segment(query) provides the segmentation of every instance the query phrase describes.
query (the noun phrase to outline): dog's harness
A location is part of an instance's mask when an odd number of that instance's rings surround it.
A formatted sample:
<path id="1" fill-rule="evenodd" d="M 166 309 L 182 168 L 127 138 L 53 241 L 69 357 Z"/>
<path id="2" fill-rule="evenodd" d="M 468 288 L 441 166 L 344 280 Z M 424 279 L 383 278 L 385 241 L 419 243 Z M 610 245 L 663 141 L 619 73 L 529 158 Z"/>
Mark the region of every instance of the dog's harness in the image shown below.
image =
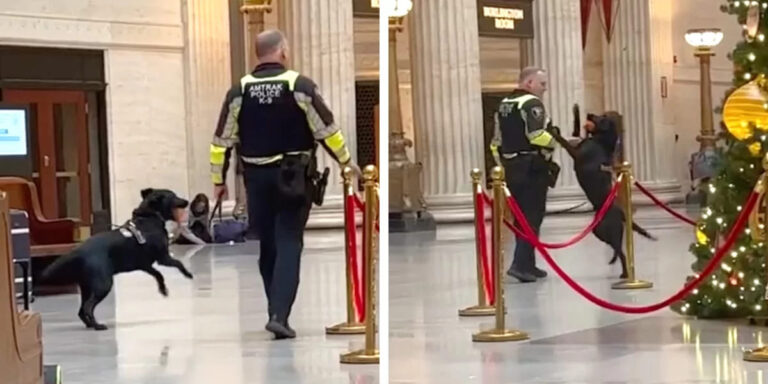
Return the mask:
<path id="1" fill-rule="evenodd" d="M 134 237 L 140 245 L 146 244 L 146 239 L 141 232 L 136 226 L 133 220 L 129 220 L 119 228 L 120 233 L 126 238 Z"/>

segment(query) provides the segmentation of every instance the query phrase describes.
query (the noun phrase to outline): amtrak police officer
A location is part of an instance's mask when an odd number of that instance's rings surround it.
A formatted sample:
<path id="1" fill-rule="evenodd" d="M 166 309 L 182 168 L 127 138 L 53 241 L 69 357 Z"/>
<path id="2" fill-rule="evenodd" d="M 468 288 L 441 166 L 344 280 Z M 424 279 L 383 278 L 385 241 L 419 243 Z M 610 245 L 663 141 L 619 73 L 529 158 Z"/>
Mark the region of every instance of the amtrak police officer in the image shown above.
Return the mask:
<path id="1" fill-rule="evenodd" d="M 233 146 L 239 145 L 239 155 L 244 167 L 248 214 L 260 239 L 260 251 L 259 266 L 268 303 L 269 318 L 266 329 L 274 334 L 276 339 L 294 338 L 296 333 L 287 323 L 297 293 L 301 253 L 303 248 L 303 236 L 312 202 L 319 203 L 315 195 L 318 187 L 309 176 L 316 164 L 314 149 L 318 141 L 340 166 L 350 166 L 359 176 L 360 170 L 352 160 L 341 131 L 335 124 L 333 116 L 321 97 L 314 82 L 308 78 L 286 68 L 288 57 L 288 47 L 284 36 L 279 30 L 264 31 L 257 36 L 255 49 L 260 64 L 227 93 L 210 150 L 214 194 L 218 199 L 227 195 L 225 179 Z"/>
<path id="2" fill-rule="evenodd" d="M 547 72 L 540 68 L 529 67 L 522 71 L 519 78 L 519 85 L 510 96 L 502 100 L 495 116 L 495 134 L 491 144 L 491 151 L 497 164 L 504 166 L 507 185 L 512 195 L 518 203 L 534 231 L 538 236 L 545 212 L 548 188 L 554 187 L 560 169 L 551 159 L 556 143 L 549 129 L 553 130 L 541 99 L 547 88 Z M 518 236 L 515 243 L 514 259 L 507 273 L 521 282 L 532 282 L 547 276 L 547 272 L 536 267 L 533 245 Z"/>

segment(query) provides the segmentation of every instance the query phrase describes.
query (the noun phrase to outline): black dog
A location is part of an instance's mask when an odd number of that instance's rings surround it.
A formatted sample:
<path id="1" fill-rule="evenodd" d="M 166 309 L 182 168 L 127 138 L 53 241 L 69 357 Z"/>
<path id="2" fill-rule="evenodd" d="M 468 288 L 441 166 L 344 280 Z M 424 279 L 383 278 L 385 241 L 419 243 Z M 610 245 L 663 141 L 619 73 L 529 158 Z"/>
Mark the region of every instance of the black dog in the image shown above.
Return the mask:
<path id="1" fill-rule="evenodd" d="M 178 220 L 176 210 L 187 208 L 188 202 L 169 190 L 144 189 L 141 193 L 143 201 L 133 212 L 131 220 L 118 229 L 93 236 L 68 255 L 58 259 L 43 272 L 41 280 L 62 284 L 78 283 L 81 295 L 81 304 L 78 316 L 89 329 L 106 330 L 106 326 L 97 322 L 94 316 L 94 309 L 111 291 L 115 274 L 139 270 L 144 271 L 154 277 L 157 282 L 160 293 L 164 296 L 169 295 L 163 275 L 153 267 L 153 263 L 177 268 L 187 279 L 193 277 L 180 261 L 172 258 L 169 253 L 169 237 L 165 225 L 166 221 Z"/>
<path id="2" fill-rule="evenodd" d="M 558 143 L 569 153 L 574 160 L 574 168 L 578 182 L 590 202 L 596 210 L 600 209 L 608 198 L 613 181 L 609 168 L 613 162 L 616 146 L 619 138 L 616 121 L 609 116 L 597 116 L 589 114 L 588 120 L 594 127 L 587 138 L 574 147 L 560 135 L 556 129 L 552 130 L 553 135 Z M 614 264 L 617 259 L 621 261 L 622 271 L 620 278 L 627 278 L 628 274 L 625 255 L 622 249 L 625 217 L 623 211 L 614 203 L 608 210 L 604 218 L 593 231 L 594 235 L 613 249 L 614 255 L 609 264 Z M 632 227 L 634 231 L 647 238 L 656 241 L 654 237 L 639 225 L 633 222 Z"/>

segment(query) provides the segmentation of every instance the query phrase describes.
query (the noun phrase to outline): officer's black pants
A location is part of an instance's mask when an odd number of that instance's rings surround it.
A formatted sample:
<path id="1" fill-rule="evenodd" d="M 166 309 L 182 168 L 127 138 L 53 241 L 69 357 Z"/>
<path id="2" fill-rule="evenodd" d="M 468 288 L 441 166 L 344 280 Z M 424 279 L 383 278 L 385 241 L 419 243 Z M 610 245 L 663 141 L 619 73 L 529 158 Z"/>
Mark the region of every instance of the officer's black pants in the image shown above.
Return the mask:
<path id="1" fill-rule="evenodd" d="M 259 166 L 245 165 L 244 178 L 246 186 L 248 212 L 260 238 L 260 253 L 259 266 L 268 302 L 270 319 L 274 314 L 279 322 L 287 322 L 291 309 L 296 297 L 299 282 L 301 253 L 303 248 L 303 236 L 311 205 L 308 198 L 304 201 L 297 202 L 286 199 L 278 188 L 280 170 L 279 166 Z"/>
<path id="2" fill-rule="evenodd" d="M 507 185 L 512 195 L 517 202 L 534 232 L 538 235 L 545 214 L 547 193 L 549 188 L 549 178 L 545 160 L 540 155 L 523 155 L 513 159 L 503 161 Z M 530 243 L 518 236 L 515 245 L 514 259 L 511 267 L 521 272 L 531 273 L 536 266 L 534 248 Z"/>

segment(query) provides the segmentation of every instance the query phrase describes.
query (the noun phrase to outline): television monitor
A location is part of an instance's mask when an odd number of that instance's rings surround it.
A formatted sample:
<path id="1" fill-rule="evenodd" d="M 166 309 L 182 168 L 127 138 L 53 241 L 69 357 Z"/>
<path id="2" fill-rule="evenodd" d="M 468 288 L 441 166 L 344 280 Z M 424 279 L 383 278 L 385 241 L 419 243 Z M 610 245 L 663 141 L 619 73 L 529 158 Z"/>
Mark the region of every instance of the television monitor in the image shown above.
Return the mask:
<path id="1" fill-rule="evenodd" d="M 27 115 L 25 109 L 11 108 L 0 108 L 0 156 L 28 156 L 27 137 Z"/>
<path id="2" fill-rule="evenodd" d="M 0 176 L 18 176 L 30 179 L 32 175 L 32 160 L 30 152 L 30 138 L 29 109 L 25 106 L 0 103 Z"/>

